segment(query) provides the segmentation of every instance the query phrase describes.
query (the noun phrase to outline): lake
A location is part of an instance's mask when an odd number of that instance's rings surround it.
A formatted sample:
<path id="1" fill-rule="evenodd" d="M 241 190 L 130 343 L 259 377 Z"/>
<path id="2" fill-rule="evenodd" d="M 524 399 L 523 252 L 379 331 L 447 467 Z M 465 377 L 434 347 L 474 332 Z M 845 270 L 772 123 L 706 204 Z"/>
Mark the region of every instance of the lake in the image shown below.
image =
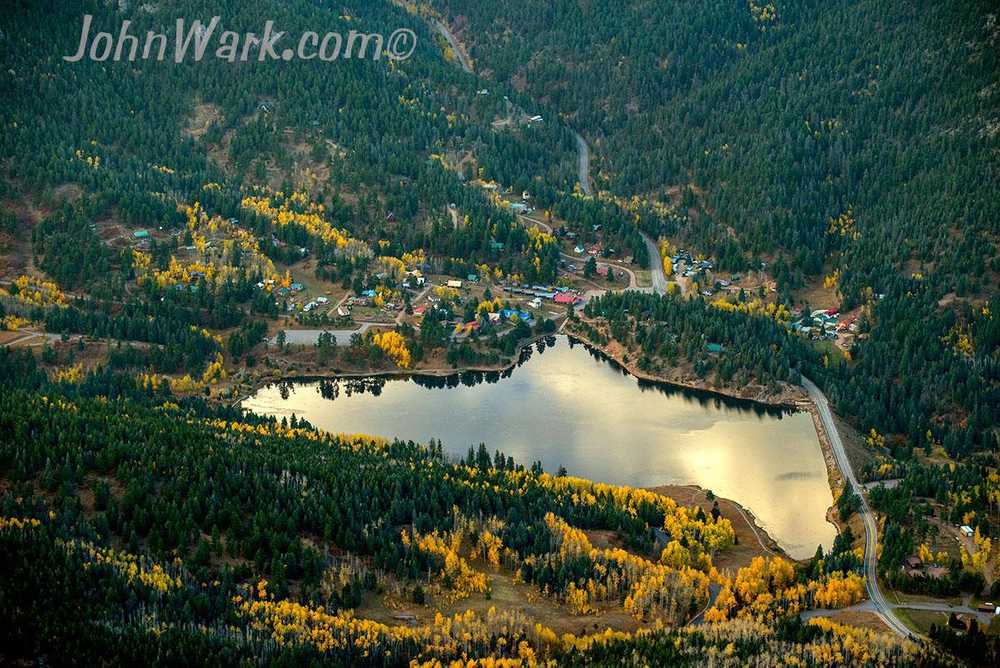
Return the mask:
<path id="1" fill-rule="evenodd" d="M 464 457 L 470 445 L 486 444 L 491 453 L 497 449 L 526 465 L 538 460 L 551 473 L 563 466 L 572 475 L 640 488 L 670 484 L 695 484 L 738 502 L 754 514 L 760 524 L 794 558 L 810 558 L 821 543 L 827 551 L 836 533 L 824 516 L 832 501 L 825 465 L 811 416 L 636 379 L 598 352 L 563 336 L 555 336 L 524 350 L 518 366 L 503 372 L 457 374 L 449 377 L 413 376 L 279 384 L 262 389 L 241 404 L 256 413 L 303 417 L 316 426 L 332 432 L 365 433 L 425 442 L 432 437 L 443 441 L 445 452 Z"/>

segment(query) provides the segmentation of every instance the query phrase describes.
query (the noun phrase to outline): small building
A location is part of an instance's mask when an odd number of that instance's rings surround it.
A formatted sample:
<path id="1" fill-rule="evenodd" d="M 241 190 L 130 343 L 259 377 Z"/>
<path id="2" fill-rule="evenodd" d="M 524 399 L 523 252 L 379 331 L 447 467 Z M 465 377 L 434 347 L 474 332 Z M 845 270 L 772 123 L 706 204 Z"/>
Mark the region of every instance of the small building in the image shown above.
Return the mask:
<path id="1" fill-rule="evenodd" d="M 290 286 L 290 289 L 294 292 L 302 291 L 304 289 L 304 285 L 300 283 L 296 282 L 292 282 Z"/>
<path id="2" fill-rule="evenodd" d="M 448 280 L 446 284 L 449 288 L 457 289 L 461 289 L 463 284 L 462 280 L 456 280 Z"/>
<path id="3" fill-rule="evenodd" d="M 568 293 L 559 293 L 554 296 L 554 301 L 556 304 L 571 305 L 575 305 L 579 300 L 578 296 Z"/>
<path id="4" fill-rule="evenodd" d="M 528 210 L 528 206 L 521 202 L 515 202 L 510 205 L 510 209 L 516 214 L 525 214 Z"/>
<path id="5" fill-rule="evenodd" d="M 961 532 L 963 536 L 970 538 L 974 536 L 974 530 L 970 526 L 966 525 L 962 525 L 960 528 L 960 532 Z"/>
<path id="6" fill-rule="evenodd" d="M 142 229 L 140 230 L 136 230 L 133 235 L 135 239 L 148 239 L 150 236 L 149 230 Z"/>
<path id="7" fill-rule="evenodd" d="M 709 353 L 713 354 L 717 354 L 722 353 L 724 349 L 722 345 L 717 343 L 706 343 L 706 349 Z"/>
<path id="8" fill-rule="evenodd" d="M 965 615 L 952 613 L 949 617 L 948 622 L 949 627 L 958 631 L 964 631 L 968 630 L 968 620 Z"/>
<path id="9" fill-rule="evenodd" d="M 581 255 L 585 253 L 586 249 L 581 245 L 577 245 L 574 249 L 574 253 Z"/>
<path id="10" fill-rule="evenodd" d="M 536 297 L 529 302 L 529 306 L 535 309 L 537 309 L 541 308 L 542 303 L 541 298 Z"/>
<path id="11" fill-rule="evenodd" d="M 350 316 L 351 312 L 349 308 L 345 306 L 339 306 L 337 309 L 337 313 L 339 317 L 346 317 Z"/>

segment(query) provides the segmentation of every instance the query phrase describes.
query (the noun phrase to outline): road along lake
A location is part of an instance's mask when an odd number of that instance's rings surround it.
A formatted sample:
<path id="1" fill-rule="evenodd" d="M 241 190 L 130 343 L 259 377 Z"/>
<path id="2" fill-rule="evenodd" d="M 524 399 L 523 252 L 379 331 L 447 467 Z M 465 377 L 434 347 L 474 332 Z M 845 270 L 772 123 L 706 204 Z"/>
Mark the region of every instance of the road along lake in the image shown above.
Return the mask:
<path id="1" fill-rule="evenodd" d="M 833 499 L 822 454 L 811 416 L 636 379 L 599 353 L 564 336 L 555 336 L 525 349 L 518 365 L 504 372 L 469 372 L 445 377 L 427 376 L 356 378 L 270 385 L 244 401 L 242 406 L 259 414 L 304 418 L 317 427 L 333 432 L 370 434 L 424 442 L 431 438 L 440 439 L 446 452 L 463 457 L 470 447 L 484 442 L 491 453 L 498 449 L 526 466 L 537 460 L 551 473 L 564 466 L 569 474 L 603 482 L 640 487 L 692 483 L 734 500 L 751 511 L 760 523 L 792 558 L 810 558 L 821 543 L 828 551 L 836 532 L 824 516 Z"/>

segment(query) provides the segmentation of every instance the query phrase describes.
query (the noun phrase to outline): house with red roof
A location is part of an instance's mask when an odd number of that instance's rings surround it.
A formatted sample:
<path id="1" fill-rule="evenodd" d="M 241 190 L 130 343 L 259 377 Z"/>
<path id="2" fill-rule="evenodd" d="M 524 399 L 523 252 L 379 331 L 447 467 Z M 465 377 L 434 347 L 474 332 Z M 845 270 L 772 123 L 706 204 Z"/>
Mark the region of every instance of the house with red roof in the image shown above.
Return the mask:
<path id="1" fill-rule="evenodd" d="M 554 300 L 555 304 L 575 304 L 579 301 L 579 297 L 575 295 L 568 293 L 559 293 L 555 295 Z"/>

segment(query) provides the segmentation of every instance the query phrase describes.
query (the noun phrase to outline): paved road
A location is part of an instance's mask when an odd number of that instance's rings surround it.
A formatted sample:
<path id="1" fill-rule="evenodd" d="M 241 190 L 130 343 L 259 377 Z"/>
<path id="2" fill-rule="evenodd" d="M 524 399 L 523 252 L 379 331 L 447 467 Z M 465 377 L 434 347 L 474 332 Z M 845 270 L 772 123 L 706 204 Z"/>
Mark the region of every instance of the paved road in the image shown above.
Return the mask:
<path id="1" fill-rule="evenodd" d="M 374 323 L 362 323 L 358 329 L 352 330 L 322 329 L 315 329 L 285 330 L 287 345 L 315 345 L 318 341 L 320 334 L 327 332 L 335 336 L 337 346 L 346 346 L 350 344 L 351 336 L 356 333 L 362 334 L 372 327 Z M 276 337 L 272 337 L 267 342 L 272 345 L 277 345 Z"/>
<path id="2" fill-rule="evenodd" d="M 431 20 L 432 25 L 447 41 L 452 51 L 458 59 L 464 71 L 468 73 L 472 73 L 473 69 L 471 61 L 463 48 L 455 37 L 444 23 L 436 19 Z"/>
<path id="3" fill-rule="evenodd" d="M 703 623 L 705 613 L 714 605 L 718 595 L 721 590 L 721 585 L 714 583 L 709 583 L 709 599 L 706 605 L 688 624 L 691 625 L 699 625 Z"/>
<path id="4" fill-rule="evenodd" d="M 574 135 L 577 143 L 579 157 L 578 160 L 578 168 L 579 172 L 578 177 L 581 188 L 586 195 L 592 195 L 592 191 L 590 179 L 590 154 L 589 147 L 585 139 L 578 132 L 574 131 Z"/>
<path id="5" fill-rule="evenodd" d="M 861 501 L 860 515 L 863 519 L 865 530 L 865 543 L 864 572 L 867 592 L 874 607 L 874 612 L 895 632 L 905 637 L 912 636 L 911 632 L 905 624 L 896 617 L 892 607 L 886 599 L 879 587 L 877 575 L 877 547 L 878 541 L 876 520 L 864 494 L 865 490 L 857 481 L 832 415 L 828 401 L 823 393 L 812 381 L 803 377 L 802 382 L 818 412 L 829 440 L 838 466 L 847 484 L 859 497 Z"/>
<path id="6" fill-rule="evenodd" d="M 945 614 L 956 613 L 975 617 L 980 624 L 981 628 L 990 624 L 993 614 L 982 612 L 967 605 L 953 605 L 945 603 L 917 602 L 905 602 L 891 606 L 895 609 L 905 609 L 938 612 Z M 799 614 L 800 618 L 804 620 L 824 616 L 830 616 L 839 612 L 853 612 L 860 611 L 878 614 L 876 607 L 870 599 L 855 605 L 839 609 L 830 609 L 818 608 L 804 611 Z"/>
<path id="7" fill-rule="evenodd" d="M 653 291 L 657 294 L 664 295 L 667 291 L 667 286 L 668 282 L 664 270 L 658 247 L 653 239 L 647 233 L 640 231 L 646 245 L 649 256 L 651 275 L 653 286 Z"/>
<path id="8" fill-rule="evenodd" d="M 33 347 L 42 346 L 46 344 L 55 344 L 62 341 L 62 335 L 57 333 L 39 332 L 32 330 L 18 330 L 19 336 L 8 341 L 0 346 L 6 346 Z M 78 335 L 72 335 L 68 338 L 68 342 L 75 342 L 81 337 Z"/>
<path id="9" fill-rule="evenodd" d="M 666 294 L 668 281 L 664 272 L 658 248 L 655 241 L 647 233 L 640 231 L 648 250 L 652 282 L 652 292 L 662 295 Z M 578 132 L 574 131 L 578 149 L 579 181 L 582 190 L 587 196 L 592 195 L 592 189 L 590 183 L 590 154 L 589 147 L 585 139 Z M 632 287 L 638 286 L 633 275 L 632 280 Z"/>

